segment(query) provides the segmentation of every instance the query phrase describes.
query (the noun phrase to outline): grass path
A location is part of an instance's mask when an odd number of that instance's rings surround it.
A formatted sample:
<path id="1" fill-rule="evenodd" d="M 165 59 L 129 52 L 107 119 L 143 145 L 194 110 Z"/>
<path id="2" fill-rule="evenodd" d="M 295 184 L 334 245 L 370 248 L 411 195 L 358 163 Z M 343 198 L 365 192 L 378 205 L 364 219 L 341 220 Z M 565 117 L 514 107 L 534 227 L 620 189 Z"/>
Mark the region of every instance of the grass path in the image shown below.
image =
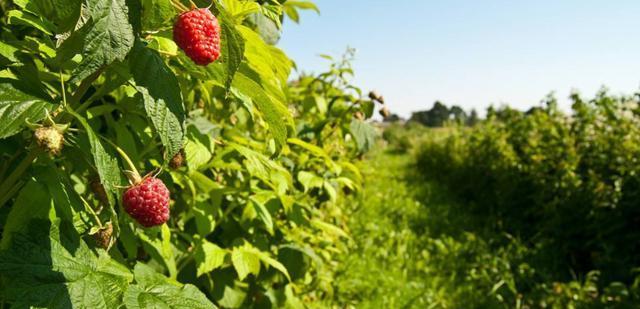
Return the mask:
<path id="1" fill-rule="evenodd" d="M 495 261 L 500 252 L 492 252 L 486 242 L 472 233 L 465 231 L 465 226 L 471 226 L 470 222 L 450 196 L 435 184 L 425 182 L 415 175 L 411 155 L 379 149 L 375 151 L 362 164 L 366 185 L 362 194 L 348 205 L 350 220 L 349 229 L 353 237 L 352 252 L 343 262 L 337 278 L 337 296 L 346 303 L 359 308 L 469 308 L 478 307 L 497 308 L 504 307 L 492 293 L 509 286 L 508 277 L 502 278 L 501 274 L 509 271 L 507 262 L 502 265 L 487 265 L 487 262 Z"/>

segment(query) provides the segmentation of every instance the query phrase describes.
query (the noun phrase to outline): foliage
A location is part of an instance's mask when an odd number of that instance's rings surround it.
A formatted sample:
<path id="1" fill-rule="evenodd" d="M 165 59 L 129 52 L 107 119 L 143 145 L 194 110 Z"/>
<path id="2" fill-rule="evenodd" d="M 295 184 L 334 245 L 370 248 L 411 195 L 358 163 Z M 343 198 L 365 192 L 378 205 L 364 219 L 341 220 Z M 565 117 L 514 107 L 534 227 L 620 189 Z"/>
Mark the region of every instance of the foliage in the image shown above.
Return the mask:
<path id="1" fill-rule="evenodd" d="M 506 269 L 514 275 L 508 290 L 497 289 L 498 296 L 509 306 L 520 304 L 532 307 L 551 306 L 560 308 L 571 307 L 630 306 L 640 300 L 637 284 L 637 268 L 640 264 L 640 252 L 635 244 L 639 236 L 637 228 L 639 210 L 637 206 L 639 187 L 637 158 L 640 153 L 640 121 L 637 97 L 614 97 L 603 91 L 592 100 L 586 101 L 577 94 L 573 95 L 573 113 L 568 116 L 559 110 L 554 97 L 549 97 L 543 106 L 524 113 L 507 108 L 489 110 L 487 120 L 473 128 L 453 128 L 439 138 L 425 139 L 416 156 L 419 170 L 429 179 L 443 183 L 466 205 L 464 212 L 472 215 L 477 224 L 469 224 L 468 229 L 478 231 L 488 229 L 494 233 L 505 233 L 507 238 L 490 245 L 496 251 L 511 246 L 514 239 L 526 248 L 521 255 L 510 259 Z"/>
<path id="2" fill-rule="evenodd" d="M 163 307 L 174 308 L 301 307 L 330 296 L 334 259 L 347 236 L 342 229 L 345 217 L 337 201 L 362 186 L 360 172 L 351 162 L 371 147 L 375 131 L 364 119 L 371 117 L 374 102 L 363 99 L 360 90 L 348 84 L 349 60 L 337 61 L 328 72 L 287 83 L 294 63 L 272 43 L 277 41 L 285 14 L 298 22 L 298 9 L 318 9 L 307 1 L 214 1 L 211 8 L 222 26 L 222 60 L 203 68 L 192 63 L 174 44 L 170 27 L 179 12 L 166 0 L 17 0 L 0 4 L 0 202 L 0 303 L 19 307 L 138 308 Z M 171 220 L 160 227 L 146 229 L 135 223 L 122 209 L 121 194 L 126 183 L 123 170 L 132 169 L 157 173 L 172 193 Z M 51 125 L 64 131 L 65 147 L 58 157 L 41 152 L 32 139 L 32 129 Z M 92 237 L 110 223 L 114 226 L 110 245 L 104 250 Z M 186 164 L 175 169 L 168 167 L 176 153 L 186 158 Z M 199 8 L 211 3 L 197 0 Z"/>
<path id="3" fill-rule="evenodd" d="M 472 126 L 478 122 L 478 116 L 476 110 L 474 109 L 468 114 L 459 106 L 455 105 L 448 107 L 440 101 L 435 101 L 431 109 L 422 111 L 413 112 L 409 121 L 420 123 L 428 127 L 441 127 L 450 122 Z"/>

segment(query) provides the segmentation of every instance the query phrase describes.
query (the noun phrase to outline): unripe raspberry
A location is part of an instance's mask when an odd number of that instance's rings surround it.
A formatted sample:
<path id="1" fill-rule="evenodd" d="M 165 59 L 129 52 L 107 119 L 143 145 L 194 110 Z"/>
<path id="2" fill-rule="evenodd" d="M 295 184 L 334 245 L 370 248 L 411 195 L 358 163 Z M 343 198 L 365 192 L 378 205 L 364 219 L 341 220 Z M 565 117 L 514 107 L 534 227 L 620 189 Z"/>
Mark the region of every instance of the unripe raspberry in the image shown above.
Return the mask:
<path id="1" fill-rule="evenodd" d="M 185 156 L 184 149 L 181 149 L 178 153 L 177 152 L 171 160 L 170 159 L 169 166 L 170 168 L 175 170 L 183 166 L 185 162 Z"/>
<path id="2" fill-rule="evenodd" d="M 208 8 L 195 9 L 182 13 L 175 22 L 173 32 L 174 40 L 177 44 L 185 53 L 190 58 L 197 64 L 204 66 L 218 59 L 220 55 L 220 27 L 217 18 L 210 12 Z"/>
<path id="3" fill-rule="evenodd" d="M 49 126 L 44 126 L 46 127 L 41 127 L 35 130 L 34 137 L 36 142 L 39 147 L 52 155 L 59 155 L 63 147 L 64 141 L 63 135 L 57 128 Z"/>
<path id="4" fill-rule="evenodd" d="M 96 199 L 103 205 L 108 205 L 108 197 L 103 185 L 101 184 L 99 176 L 94 176 L 96 177 L 91 178 L 89 184 L 92 191 Z"/>
<path id="5" fill-rule="evenodd" d="M 145 227 L 150 227 L 160 225 L 166 222 L 169 218 L 169 211 L 170 193 L 164 183 L 160 179 L 153 177 L 147 177 L 137 184 L 132 186 L 124 193 L 123 200 L 125 211 L 139 223 Z"/>
<path id="6" fill-rule="evenodd" d="M 376 92 L 377 91 L 370 91 L 368 95 L 369 97 L 372 101 L 376 101 L 382 104 L 384 104 L 384 97 Z"/>
<path id="7" fill-rule="evenodd" d="M 93 235 L 94 239 L 96 243 L 99 247 L 104 249 L 108 249 L 111 242 L 111 238 L 113 233 L 113 226 L 111 222 L 108 222 L 105 226 Z"/>
<path id="8" fill-rule="evenodd" d="M 365 116 L 363 112 L 361 111 L 357 111 L 354 113 L 354 117 L 359 120 L 364 120 L 365 118 Z"/>
<path id="9" fill-rule="evenodd" d="M 391 115 L 391 114 L 389 110 L 386 106 L 383 106 L 383 108 L 381 108 L 379 112 L 382 117 L 386 119 L 387 118 Z"/>

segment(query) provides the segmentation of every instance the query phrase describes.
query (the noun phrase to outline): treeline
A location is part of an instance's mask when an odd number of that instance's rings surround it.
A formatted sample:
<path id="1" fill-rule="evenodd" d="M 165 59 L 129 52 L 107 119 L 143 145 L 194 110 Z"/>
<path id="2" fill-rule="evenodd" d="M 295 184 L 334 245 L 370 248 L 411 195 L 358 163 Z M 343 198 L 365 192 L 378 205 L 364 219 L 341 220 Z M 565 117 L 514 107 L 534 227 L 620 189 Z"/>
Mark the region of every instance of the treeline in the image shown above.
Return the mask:
<path id="1" fill-rule="evenodd" d="M 441 127 L 450 122 L 469 126 L 473 126 L 480 120 L 477 112 L 474 108 L 468 113 L 463 109 L 456 105 L 450 107 L 439 101 L 435 101 L 431 109 L 422 111 L 413 112 L 409 121 L 419 123 L 428 127 Z"/>

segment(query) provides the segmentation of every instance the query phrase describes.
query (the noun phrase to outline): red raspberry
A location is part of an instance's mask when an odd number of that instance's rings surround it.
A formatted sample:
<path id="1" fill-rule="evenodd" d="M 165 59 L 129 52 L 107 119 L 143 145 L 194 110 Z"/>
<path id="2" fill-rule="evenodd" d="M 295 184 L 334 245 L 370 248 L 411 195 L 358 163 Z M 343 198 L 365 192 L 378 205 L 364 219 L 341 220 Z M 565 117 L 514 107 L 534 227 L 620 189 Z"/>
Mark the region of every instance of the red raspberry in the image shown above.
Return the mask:
<path id="1" fill-rule="evenodd" d="M 153 177 L 147 177 L 140 183 L 129 188 L 124 194 L 123 199 L 125 211 L 138 222 L 145 227 L 150 227 L 163 224 L 169 219 L 169 191 L 165 185 L 160 179 Z"/>
<path id="2" fill-rule="evenodd" d="M 174 39 L 177 44 L 196 64 L 204 66 L 218 59 L 220 55 L 220 27 L 217 18 L 210 12 L 208 8 L 195 9 L 182 13 L 178 18 L 174 26 L 173 33 Z"/>

